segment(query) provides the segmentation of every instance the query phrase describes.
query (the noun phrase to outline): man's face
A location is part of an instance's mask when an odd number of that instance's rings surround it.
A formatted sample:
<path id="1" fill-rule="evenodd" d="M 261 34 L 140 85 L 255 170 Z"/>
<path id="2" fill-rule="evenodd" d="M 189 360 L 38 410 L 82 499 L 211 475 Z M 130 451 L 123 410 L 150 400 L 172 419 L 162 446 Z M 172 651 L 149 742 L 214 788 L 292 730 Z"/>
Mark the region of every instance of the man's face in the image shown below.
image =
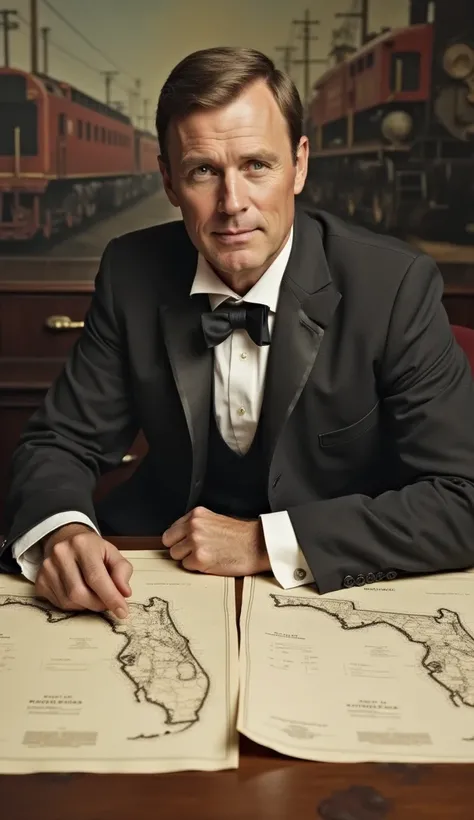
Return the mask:
<path id="1" fill-rule="evenodd" d="M 243 91 L 235 101 L 219 109 L 194 112 L 181 121 L 171 124 L 167 137 L 170 167 L 169 174 L 160 160 L 166 192 L 171 203 L 180 207 L 187 230 L 192 241 L 218 273 L 222 273 L 234 283 L 251 284 L 259 278 L 278 254 L 288 236 L 294 217 L 294 196 L 302 190 L 307 173 L 308 143 L 306 136 L 300 140 L 296 165 L 293 160 L 287 124 L 270 90 L 263 81 L 258 81 Z"/>

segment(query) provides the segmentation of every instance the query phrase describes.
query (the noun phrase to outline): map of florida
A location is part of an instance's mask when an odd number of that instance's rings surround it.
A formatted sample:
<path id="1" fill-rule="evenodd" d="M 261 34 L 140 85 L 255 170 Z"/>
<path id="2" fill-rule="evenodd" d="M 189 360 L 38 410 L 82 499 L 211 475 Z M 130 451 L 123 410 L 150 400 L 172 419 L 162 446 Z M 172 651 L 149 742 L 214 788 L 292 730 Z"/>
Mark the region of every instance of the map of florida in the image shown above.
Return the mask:
<path id="1" fill-rule="evenodd" d="M 359 629 L 382 624 L 392 627 L 401 633 L 412 642 L 421 644 L 427 649 L 421 663 L 432 678 L 449 692 L 452 703 L 457 706 L 464 705 L 474 707 L 474 638 L 463 626 L 457 613 L 447 609 L 439 609 L 437 615 L 410 614 L 358 609 L 352 601 L 338 600 L 326 600 L 270 594 L 276 607 L 296 606 L 309 608 L 323 612 L 337 619 L 343 629 Z"/>
<path id="2" fill-rule="evenodd" d="M 177 630 L 169 612 L 168 602 L 158 597 L 152 597 L 147 604 L 129 602 L 129 617 L 122 622 L 108 612 L 98 613 L 99 617 L 106 620 L 115 632 L 124 636 L 127 642 L 116 657 L 121 668 L 133 684 L 135 697 L 138 702 L 147 702 L 165 709 L 167 732 L 187 729 L 197 721 L 209 689 L 209 678 L 192 653 L 187 639 Z M 85 614 L 81 612 L 67 612 L 53 609 L 49 603 L 33 597 L 4 595 L 0 597 L 0 606 L 19 605 L 44 610 L 49 622 L 53 623 Z M 138 736 L 134 739 L 157 736 L 157 734 Z M 98 617 L 94 614 L 85 613 L 87 617 Z"/>

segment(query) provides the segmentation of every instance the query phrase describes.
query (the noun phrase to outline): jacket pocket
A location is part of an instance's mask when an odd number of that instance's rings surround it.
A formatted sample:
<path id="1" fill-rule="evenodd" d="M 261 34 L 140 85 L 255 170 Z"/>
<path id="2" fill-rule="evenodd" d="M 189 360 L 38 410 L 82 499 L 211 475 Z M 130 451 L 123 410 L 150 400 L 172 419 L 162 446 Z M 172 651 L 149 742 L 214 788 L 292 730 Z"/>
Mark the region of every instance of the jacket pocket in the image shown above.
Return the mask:
<path id="1" fill-rule="evenodd" d="M 362 418 L 348 426 L 324 433 L 319 434 L 319 442 L 321 447 L 330 447 L 345 444 L 365 434 L 377 424 L 379 417 L 379 406 L 380 402 L 377 402 L 371 410 Z"/>

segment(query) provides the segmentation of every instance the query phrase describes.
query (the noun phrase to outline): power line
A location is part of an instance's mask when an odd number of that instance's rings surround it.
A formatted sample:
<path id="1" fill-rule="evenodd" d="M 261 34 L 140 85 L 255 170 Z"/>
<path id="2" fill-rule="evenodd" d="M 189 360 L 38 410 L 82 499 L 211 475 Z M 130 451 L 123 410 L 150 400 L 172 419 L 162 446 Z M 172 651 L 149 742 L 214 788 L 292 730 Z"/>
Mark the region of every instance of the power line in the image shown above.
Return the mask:
<path id="1" fill-rule="evenodd" d="M 73 24 L 60 12 L 55 8 L 49 0 L 42 0 L 42 3 L 49 9 L 63 22 L 92 49 L 98 53 L 120 73 L 128 77 L 133 81 L 134 79 L 131 75 L 121 69 L 116 63 L 94 44 Z"/>
<path id="2" fill-rule="evenodd" d="M 100 76 L 102 75 L 102 71 L 97 67 L 92 65 L 78 56 L 61 46 L 52 39 L 48 39 L 48 44 L 55 48 L 58 51 L 81 64 L 92 72 Z M 31 23 L 27 20 L 19 13 L 19 18 L 26 26 L 30 27 Z M 129 90 L 117 83 L 116 82 L 116 87 L 125 92 Z"/>

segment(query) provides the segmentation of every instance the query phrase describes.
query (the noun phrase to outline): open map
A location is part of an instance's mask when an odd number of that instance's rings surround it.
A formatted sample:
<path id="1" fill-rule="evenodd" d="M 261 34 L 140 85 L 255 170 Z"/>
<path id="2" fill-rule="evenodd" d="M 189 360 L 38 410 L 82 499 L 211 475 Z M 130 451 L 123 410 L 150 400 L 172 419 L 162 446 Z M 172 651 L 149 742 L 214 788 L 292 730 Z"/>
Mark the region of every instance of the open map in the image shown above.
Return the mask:
<path id="1" fill-rule="evenodd" d="M 377 612 L 360 609 L 352 601 L 313 599 L 274 594 L 270 595 L 277 607 L 293 606 L 310 608 L 327 614 L 337 619 L 343 629 L 357 629 L 384 624 L 398 630 L 409 640 L 423 645 L 427 652 L 421 659 L 421 663 L 431 677 L 448 691 L 452 703 L 457 706 L 463 704 L 474 708 L 474 638 L 464 627 L 457 613 L 447 609 L 439 609 L 437 614 L 432 616 L 428 615 L 385 612 Z"/>
<path id="2" fill-rule="evenodd" d="M 238 764 L 238 738 L 236 728 L 238 684 L 238 652 L 234 580 L 186 572 L 163 551 L 132 551 L 123 553 L 133 565 L 128 618 L 121 620 L 110 612 L 66 612 L 35 596 L 33 584 L 20 577 L 0 574 L 0 689 L 3 703 L 9 706 L 2 713 L 0 737 L 0 773 L 25 773 L 37 771 L 164 772 L 187 769 L 208 770 L 235 768 Z"/>
<path id="3" fill-rule="evenodd" d="M 96 616 L 86 616 L 104 618 L 114 632 L 124 636 L 125 644 L 116 657 L 119 666 L 133 684 L 133 692 L 137 702 L 147 702 L 163 708 L 166 713 L 165 733 L 189 728 L 199 717 L 199 713 L 209 690 L 209 677 L 191 653 L 188 640 L 179 633 L 170 616 L 168 601 L 154 597 L 146 604 L 131 603 L 129 617 L 122 622 L 109 613 L 100 613 Z M 77 616 L 76 612 L 63 612 L 51 609 L 45 601 L 28 597 L 0 595 L 0 606 L 20 605 L 42 610 L 51 624 Z M 146 735 L 139 734 L 136 738 L 147 738 L 159 736 L 155 734 Z"/>
<path id="4" fill-rule="evenodd" d="M 474 571 L 382 582 L 320 595 L 311 584 L 283 591 L 272 578 L 259 576 L 245 581 L 241 617 L 240 696 L 237 728 L 253 740 L 284 754 L 328 762 L 388 761 L 399 762 L 474 762 Z"/>

